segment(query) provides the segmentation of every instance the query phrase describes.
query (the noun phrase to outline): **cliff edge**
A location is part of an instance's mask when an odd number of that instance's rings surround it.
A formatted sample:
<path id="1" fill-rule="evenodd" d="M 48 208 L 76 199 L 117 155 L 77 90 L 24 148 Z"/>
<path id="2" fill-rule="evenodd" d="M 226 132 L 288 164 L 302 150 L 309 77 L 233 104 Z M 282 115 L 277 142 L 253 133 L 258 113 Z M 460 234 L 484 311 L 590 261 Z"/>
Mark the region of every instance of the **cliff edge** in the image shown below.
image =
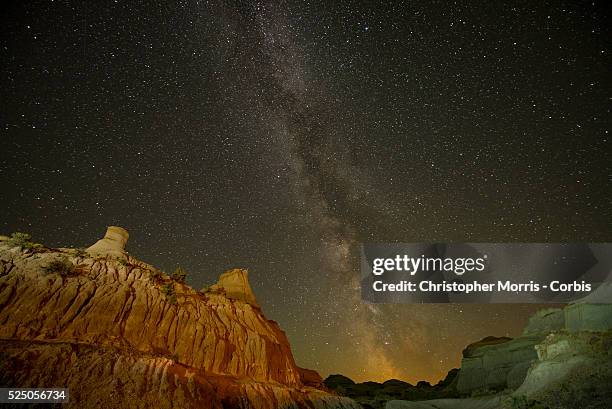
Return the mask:
<path id="1" fill-rule="evenodd" d="M 295 364 L 287 337 L 275 322 L 265 318 L 250 287 L 246 270 L 232 270 L 222 275 L 218 283 L 203 293 L 172 279 L 159 270 L 129 255 L 124 248 L 128 237 L 127 230 L 112 226 L 104 238 L 86 250 L 46 247 L 4 237 L 0 239 L 0 386 L 41 387 L 70 387 L 70 400 L 66 407 L 127 408 L 250 408 L 257 409 L 290 408 L 359 408 L 353 401 L 330 394 L 303 377 L 304 371 Z"/>

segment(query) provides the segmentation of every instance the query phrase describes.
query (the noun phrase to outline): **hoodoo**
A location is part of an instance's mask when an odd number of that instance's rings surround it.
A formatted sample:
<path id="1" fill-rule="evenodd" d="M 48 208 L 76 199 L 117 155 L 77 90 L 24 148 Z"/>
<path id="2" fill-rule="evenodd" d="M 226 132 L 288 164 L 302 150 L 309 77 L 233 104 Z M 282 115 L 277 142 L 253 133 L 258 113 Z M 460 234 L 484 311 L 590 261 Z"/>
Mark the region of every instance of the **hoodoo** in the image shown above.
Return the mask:
<path id="1" fill-rule="evenodd" d="M 259 306 L 249 283 L 248 276 L 248 271 L 245 269 L 233 269 L 223 273 L 220 277 L 217 284 L 212 285 L 210 290 L 224 292 L 227 298 L 243 301 L 254 306 Z"/>
<path id="2" fill-rule="evenodd" d="M 71 392 L 66 408 L 102 408 L 269 409 L 285 408 L 358 409 L 354 401 L 328 393 L 316 372 L 302 369 L 295 364 L 287 337 L 276 322 L 267 319 L 259 307 L 250 285 L 246 270 L 236 269 L 222 274 L 217 284 L 205 291 L 198 291 L 125 253 L 128 231 L 112 225 L 104 237 L 84 252 L 66 248 L 19 247 L 6 240 L 0 240 L 0 386 L 17 385 L 32 387 L 66 386 Z"/>
<path id="3" fill-rule="evenodd" d="M 115 226 L 109 226 L 104 237 L 88 248 L 87 247 L 87 252 L 94 256 L 112 256 L 120 258 L 124 258 L 128 255 L 124 249 L 129 237 L 129 233 L 124 228 Z"/>

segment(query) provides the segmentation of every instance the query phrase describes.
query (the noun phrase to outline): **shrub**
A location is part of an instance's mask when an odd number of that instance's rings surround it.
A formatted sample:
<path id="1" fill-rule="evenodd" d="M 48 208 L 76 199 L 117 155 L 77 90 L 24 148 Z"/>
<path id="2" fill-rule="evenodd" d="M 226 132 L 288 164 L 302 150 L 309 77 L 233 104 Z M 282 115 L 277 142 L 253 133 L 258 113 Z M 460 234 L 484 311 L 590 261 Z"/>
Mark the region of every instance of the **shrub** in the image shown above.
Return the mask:
<path id="1" fill-rule="evenodd" d="M 76 274 L 76 269 L 73 263 L 63 256 L 62 258 L 52 260 L 47 266 L 43 267 L 44 271 L 49 274 L 54 273 L 59 274 L 64 277 Z"/>
<path id="2" fill-rule="evenodd" d="M 171 304 L 176 304 L 177 301 L 176 296 L 175 288 L 173 283 L 169 283 L 162 286 L 161 290 L 162 292 L 165 296 L 167 301 Z"/>
<path id="3" fill-rule="evenodd" d="M 18 247 L 23 250 L 28 249 L 34 249 L 42 247 L 42 245 L 31 241 L 31 234 L 19 232 L 15 232 L 10 235 L 12 236 L 5 242 L 11 247 Z"/>
<path id="4" fill-rule="evenodd" d="M 162 278 L 162 272 L 158 270 L 150 270 L 149 273 L 149 277 L 152 281 L 156 281 Z"/>
<path id="5" fill-rule="evenodd" d="M 179 266 L 176 269 L 171 275 L 171 278 L 176 281 L 182 283 L 184 283 L 187 276 L 187 272 Z"/>

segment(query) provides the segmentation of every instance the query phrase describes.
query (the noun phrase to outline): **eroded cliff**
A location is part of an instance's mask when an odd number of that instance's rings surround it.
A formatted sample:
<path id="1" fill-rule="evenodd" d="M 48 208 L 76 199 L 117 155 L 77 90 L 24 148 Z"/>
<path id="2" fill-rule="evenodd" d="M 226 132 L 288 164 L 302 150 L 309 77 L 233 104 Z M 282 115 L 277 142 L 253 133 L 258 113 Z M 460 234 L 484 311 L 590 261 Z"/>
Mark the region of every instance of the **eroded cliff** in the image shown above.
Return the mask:
<path id="1" fill-rule="evenodd" d="M 130 256 L 122 250 L 125 241 L 112 239 L 124 237 L 117 228 L 107 233 L 111 240 L 101 240 L 88 251 L 39 247 L 27 249 L 5 240 L 0 241 L 0 339 L 2 384 L 13 386 L 66 386 L 71 388 L 70 407 L 115 407 L 248 408 L 357 408 L 352 401 L 315 388 L 302 376 L 305 372 L 296 366 L 286 336 L 276 323 L 265 318 L 250 288 L 246 271 L 235 270 L 223 275 L 218 283 L 206 292 L 200 292 L 172 279 L 153 267 Z"/>

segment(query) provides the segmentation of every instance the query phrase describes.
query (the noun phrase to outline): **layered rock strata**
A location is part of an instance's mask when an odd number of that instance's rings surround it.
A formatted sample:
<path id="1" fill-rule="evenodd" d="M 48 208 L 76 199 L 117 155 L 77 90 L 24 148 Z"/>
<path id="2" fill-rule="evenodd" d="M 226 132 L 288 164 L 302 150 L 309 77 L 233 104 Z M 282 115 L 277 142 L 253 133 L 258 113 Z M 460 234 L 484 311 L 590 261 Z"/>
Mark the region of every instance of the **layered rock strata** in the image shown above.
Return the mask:
<path id="1" fill-rule="evenodd" d="M 514 339 L 504 338 L 495 340 L 499 342 L 492 342 L 491 337 L 470 345 L 464 351 L 457 383 L 457 389 L 460 394 L 470 394 L 474 392 L 500 391 L 507 389 L 516 389 L 523 381 L 532 362 L 538 358 L 535 347 L 545 336 L 538 334 Z"/>
<path id="2" fill-rule="evenodd" d="M 72 397 L 68 407 L 109 407 L 252 408 L 357 408 L 351 400 L 338 397 L 312 387 L 314 375 L 298 368 L 294 361 L 287 338 L 276 323 L 265 318 L 256 301 L 244 270 L 235 270 L 223 276 L 215 288 L 203 293 L 174 281 L 157 269 L 130 256 L 124 250 L 127 234 L 110 227 L 105 238 L 84 252 L 67 249 L 43 248 L 27 251 L 0 242 L 0 369 L 3 386 L 70 386 Z M 69 263 L 70 268 L 52 269 Z"/>
<path id="3" fill-rule="evenodd" d="M 600 332 L 606 333 L 612 329 L 612 304 L 600 304 L 580 302 L 561 308 L 550 308 L 539 311 L 531 317 L 521 336 L 514 339 L 490 337 L 469 346 L 465 350 L 458 379 L 457 388 L 460 393 L 467 394 L 476 392 L 497 391 L 508 389 L 514 390 L 523 384 L 530 370 L 540 362 L 550 361 L 549 354 L 538 353 L 543 349 L 558 348 L 550 345 L 566 345 L 569 350 L 581 354 L 586 351 L 577 340 L 585 337 L 591 339 L 591 335 L 571 336 L 567 333 Z M 563 342 L 551 342 L 551 339 L 563 339 Z M 568 354 L 560 356 L 567 359 Z"/>

